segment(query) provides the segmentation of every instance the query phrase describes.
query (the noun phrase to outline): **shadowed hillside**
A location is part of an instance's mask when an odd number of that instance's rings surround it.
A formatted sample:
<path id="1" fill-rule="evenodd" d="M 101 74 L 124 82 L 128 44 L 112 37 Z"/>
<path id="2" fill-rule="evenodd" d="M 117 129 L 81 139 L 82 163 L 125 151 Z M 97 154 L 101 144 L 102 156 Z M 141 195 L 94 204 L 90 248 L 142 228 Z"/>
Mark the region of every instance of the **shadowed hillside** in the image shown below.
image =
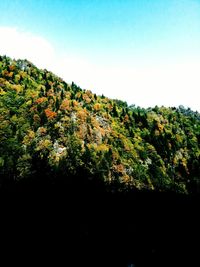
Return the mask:
<path id="1" fill-rule="evenodd" d="M 114 266 L 126 267 L 133 262 L 135 267 L 145 266 L 196 266 L 199 262 L 199 227 L 200 223 L 199 214 L 199 197 L 168 193 L 145 192 L 115 193 L 107 192 L 103 185 L 89 184 L 82 184 L 81 188 L 77 185 L 67 185 L 60 182 L 53 185 L 42 185 L 34 182 L 28 184 L 23 182 L 16 187 L 10 188 L 0 196 L 1 223 L 1 239 L 2 245 L 1 257 L 6 256 L 7 262 L 15 258 L 15 262 L 26 263 L 38 263 L 58 265 L 75 266 Z"/>

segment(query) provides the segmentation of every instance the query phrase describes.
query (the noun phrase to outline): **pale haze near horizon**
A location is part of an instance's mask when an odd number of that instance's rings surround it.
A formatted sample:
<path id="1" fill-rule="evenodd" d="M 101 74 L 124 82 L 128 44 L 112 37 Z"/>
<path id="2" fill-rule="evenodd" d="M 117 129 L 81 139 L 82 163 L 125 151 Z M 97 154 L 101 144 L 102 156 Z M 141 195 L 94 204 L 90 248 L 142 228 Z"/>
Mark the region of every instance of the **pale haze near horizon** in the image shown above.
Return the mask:
<path id="1" fill-rule="evenodd" d="M 174 1 L 149 1 L 111 1 L 110 5 L 103 1 L 27 1 L 26 5 L 21 1 L 9 1 L 1 1 L 0 7 L 3 14 L 0 19 L 0 54 L 15 58 L 27 59 L 40 68 L 45 68 L 53 72 L 68 82 L 74 82 L 82 88 L 91 90 L 95 93 L 117 99 L 125 100 L 130 104 L 143 107 L 156 106 L 177 106 L 181 105 L 200 111 L 199 99 L 200 95 L 200 1 Z M 15 12 L 19 10 L 19 16 L 13 17 Z M 55 18 L 52 14 L 55 8 Z M 70 9 L 71 15 L 67 13 Z"/>

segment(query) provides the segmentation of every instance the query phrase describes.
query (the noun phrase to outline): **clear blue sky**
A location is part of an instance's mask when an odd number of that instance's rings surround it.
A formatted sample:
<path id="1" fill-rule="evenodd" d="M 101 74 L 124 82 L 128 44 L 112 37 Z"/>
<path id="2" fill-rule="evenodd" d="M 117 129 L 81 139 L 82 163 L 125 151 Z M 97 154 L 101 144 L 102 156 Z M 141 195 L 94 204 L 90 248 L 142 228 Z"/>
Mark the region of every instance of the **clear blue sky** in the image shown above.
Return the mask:
<path id="1" fill-rule="evenodd" d="M 162 105 L 162 104 L 170 106 L 182 104 L 199 110 L 197 99 L 200 89 L 199 74 L 200 52 L 200 0 L 194 0 L 84 0 L 0 0 L 0 26 L 9 29 L 15 28 L 19 36 L 26 33 L 42 38 L 50 44 L 54 51 L 54 58 L 61 58 L 54 64 L 58 67 L 51 69 L 67 79 L 76 80 L 81 87 L 85 87 L 115 98 L 122 98 L 130 103 L 143 106 Z M 65 74 L 58 66 L 60 62 L 68 71 L 67 60 L 72 66 L 72 70 Z M 50 69 L 53 62 L 53 57 L 52 62 L 47 64 Z M 0 53 L 6 49 L 0 46 Z M 4 30 L 2 38 L 7 38 Z M 13 52 L 15 49 L 15 43 L 13 43 Z M 174 91 L 174 97 L 169 96 Z M 193 97 L 190 96 L 193 91 Z"/>

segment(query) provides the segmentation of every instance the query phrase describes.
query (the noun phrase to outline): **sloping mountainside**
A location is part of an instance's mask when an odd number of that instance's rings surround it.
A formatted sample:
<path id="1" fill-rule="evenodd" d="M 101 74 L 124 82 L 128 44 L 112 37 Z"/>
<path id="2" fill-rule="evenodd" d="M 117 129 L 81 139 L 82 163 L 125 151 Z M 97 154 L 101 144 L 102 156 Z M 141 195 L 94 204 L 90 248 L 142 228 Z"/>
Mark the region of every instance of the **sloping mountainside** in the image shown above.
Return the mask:
<path id="1" fill-rule="evenodd" d="M 171 191 L 183 193 L 197 193 L 200 189 L 200 114 L 189 109 L 158 107 L 146 109 L 134 106 L 128 106 L 126 102 L 110 99 L 104 96 L 98 96 L 87 90 L 83 90 L 73 83 L 68 84 L 47 70 L 41 70 L 37 68 L 27 60 L 13 60 L 5 56 L 0 56 L 0 63 L 0 186 L 15 181 L 36 177 L 45 177 L 53 183 L 57 179 L 79 179 L 80 175 L 92 181 L 102 181 L 112 189 L 121 191 L 131 189 L 153 191 Z"/>
<path id="2" fill-rule="evenodd" d="M 189 109 L 158 107 L 146 109 L 134 106 L 128 106 L 125 102 L 95 95 L 90 91 L 81 89 L 73 83 L 71 85 L 46 70 L 40 70 L 26 60 L 13 60 L 3 55 L 0 59 L 0 208 L 1 260 L 4 255 L 7 263 L 10 259 L 26 262 L 26 266 L 37 262 L 59 266 L 100 266 L 119 267 L 168 266 L 199 266 L 199 227 L 200 157 L 200 114 Z"/>

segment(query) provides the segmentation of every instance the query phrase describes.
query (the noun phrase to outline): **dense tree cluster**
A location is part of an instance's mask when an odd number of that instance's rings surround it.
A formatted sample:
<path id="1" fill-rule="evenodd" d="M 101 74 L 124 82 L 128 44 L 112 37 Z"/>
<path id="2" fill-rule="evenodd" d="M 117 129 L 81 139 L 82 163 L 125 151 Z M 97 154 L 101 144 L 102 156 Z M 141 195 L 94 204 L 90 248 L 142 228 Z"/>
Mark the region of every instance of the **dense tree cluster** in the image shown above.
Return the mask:
<path id="1" fill-rule="evenodd" d="M 198 193 L 200 189 L 200 114 L 184 107 L 175 108 L 159 107 L 145 109 L 140 107 L 128 106 L 126 102 L 110 99 L 104 96 L 98 96 L 87 90 L 83 90 L 73 83 L 68 84 L 47 70 L 40 70 L 27 60 L 13 60 L 5 56 L 0 56 L 0 182 L 1 186 L 9 182 L 36 177 L 45 177 L 52 181 L 60 178 L 65 179 L 80 179 L 81 173 L 90 180 L 99 180 L 119 190 L 135 189 L 140 190 L 174 191 L 184 193 Z"/>

